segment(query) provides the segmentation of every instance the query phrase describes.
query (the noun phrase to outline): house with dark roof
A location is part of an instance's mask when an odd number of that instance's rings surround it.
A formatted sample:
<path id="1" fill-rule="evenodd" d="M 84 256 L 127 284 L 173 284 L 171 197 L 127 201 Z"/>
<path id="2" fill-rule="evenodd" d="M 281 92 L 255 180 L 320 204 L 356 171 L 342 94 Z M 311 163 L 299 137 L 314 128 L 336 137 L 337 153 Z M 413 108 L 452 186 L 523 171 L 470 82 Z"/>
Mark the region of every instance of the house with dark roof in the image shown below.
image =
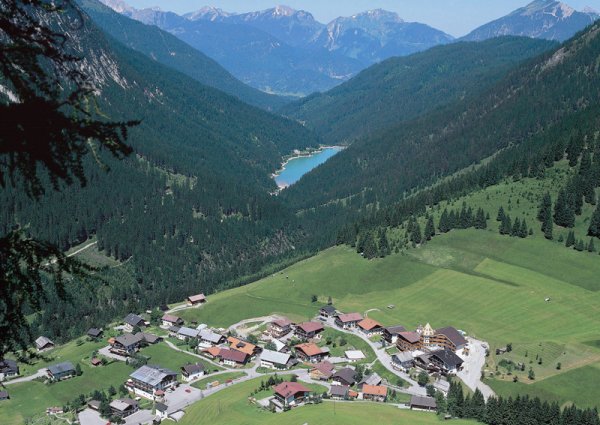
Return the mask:
<path id="1" fill-rule="evenodd" d="M 40 352 L 48 350 L 53 349 L 55 345 L 53 341 L 52 341 L 48 338 L 44 336 L 39 336 L 35 341 L 36 349 Z"/>
<path id="2" fill-rule="evenodd" d="M 139 403 L 135 400 L 128 398 L 123 398 L 112 401 L 109 405 L 113 416 L 121 418 L 127 417 L 131 415 L 139 410 Z"/>
<path id="3" fill-rule="evenodd" d="M 377 386 L 381 384 L 382 380 L 382 378 L 376 373 L 372 373 L 371 375 L 363 376 L 363 378 L 358 382 L 357 387 L 360 390 L 362 390 L 362 387 L 365 385 Z"/>
<path id="4" fill-rule="evenodd" d="M 386 341 L 389 344 L 395 344 L 397 340 L 398 334 L 401 332 L 405 332 L 406 330 L 404 326 L 398 325 L 396 326 L 392 326 L 384 328 L 382 334 L 382 339 Z"/>
<path id="5" fill-rule="evenodd" d="M 430 345 L 449 349 L 453 351 L 461 350 L 467 346 L 468 342 L 460 332 L 453 327 L 447 327 L 435 330 L 434 336 L 430 338 Z"/>
<path id="6" fill-rule="evenodd" d="M 66 361 L 58 364 L 48 366 L 47 371 L 48 376 L 52 381 L 57 381 L 70 378 L 76 374 L 75 368 L 71 362 Z"/>
<path id="7" fill-rule="evenodd" d="M 163 328 L 167 329 L 172 326 L 181 326 L 184 324 L 184 320 L 179 317 L 172 315 L 168 314 L 164 314 L 161 319 Z"/>
<path id="8" fill-rule="evenodd" d="M 311 339 L 318 337 L 319 333 L 324 330 L 324 326 L 319 322 L 305 322 L 297 325 L 294 332 L 297 337 L 302 340 L 306 340 Z"/>
<path id="9" fill-rule="evenodd" d="M 331 399 L 338 400 L 345 400 L 349 398 L 349 387 L 346 385 L 332 385 L 330 388 L 329 394 Z"/>
<path id="10" fill-rule="evenodd" d="M 357 325 L 358 329 L 367 336 L 370 337 L 374 335 L 382 334 L 383 330 L 383 326 L 378 322 L 373 319 L 369 318 L 365 318 L 358 322 Z"/>
<path id="11" fill-rule="evenodd" d="M 201 304 L 206 302 L 206 298 L 204 294 L 202 292 L 201 294 L 193 295 L 188 297 L 186 301 L 187 301 L 188 305 L 196 305 Z"/>
<path id="12" fill-rule="evenodd" d="M 200 332 L 199 330 L 187 327 L 181 327 L 178 331 L 175 337 L 181 340 L 187 340 L 194 339 L 198 338 Z"/>
<path id="13" fill-rule="evenodd" d="M 345 329 L 351 329 L 356 327 L 357 323 L 364 319 L 359 313 L 348 313 L 346 314 L 338 314 L 335 319 L 335 322 L 338 327 Z"/>
<path id="14" fill-rule="evenodd" d="M 204 329 L 200 330 L 198 337 L 200 347 L 205 348 L 218 345 L 225 341 L 225 337 L 223 335 L 216 333 L 209 329 Z"/>
<path id="15" fill-rule="evenodd" d="M 397 336 L 396 345 L 400 351 L 413 351 L 422 349 L 421 339 L 421 335 L 416 332 L 411 332 L 406 331 L 402 332 L 399 332 Z"/>
<path id="16" fill-rule="evenodd" d="M 319 311 L 319 316 L 325 319 L 336 316 L 337 311 L 335 307 L 331 305 L 327 305 L 322 307 Z"/>
<path id="17" fill-rule="evenodd" d="M 137 395 L 153 400 L 157 397 L 161 397 L 165 391 L 178 385 L 177 380 L 177 373 L 165 368 L 154 365 L 144 365 L 132 373 L 125 385 L 130 391 Z"/>
<path id="18" fill-rule="evenodd" d="M 409 405 L 411 410 L 416 410 L 433 411 L 437 410 L 437 405 L 435 399 L 431 397 L 427 397 L 423 396 L 413 395 L 411 398 Z"/>
<path id="19" fill-rule="evenodd" d="M 320 361 L 329 356 L 329 352 L 319 347 L 313 343 L 302 343 L 304 344 L 299 344 L 294 347 L 295 351 L 297 357 L 304 361 L 316 363 Z"/>
<path id="20" fill-rule="evenodd" d="M 154 334 L 142 332 L 141 334 L 143 338 L 143 341 L 151 345 L 153 345 L 163 341 L 163 337 Z"/>
<path id="21" fill-rule="evenodd" d="M 94 328 L 90 328 L 87 333 L 87 336 L 91 338 L 96 339 L 101 338 L 103 334 L 103 330 L 102 329 Z"/>
<path id="22" fill-rule="evenodd" d="M 403 352 L 399 352 L 392 356 L 392 365 L 394 368 L 406 371 L 414 366 L 414 358 L 410 352 L 405 351 Z"/>
<path id="23" fill-rule="evenodd" d="M 156 402 L 155 405 L 156 410 L 156 414 L 163 420 L 168 418 L 168 405 L 160 402 Z"/>
<path id="24" fill-rule="evenodd" d="M 249 361 L 250 357 L 247 353 L 240 351 L 232 349 L 220 349 L 219 353 L 217 356 L 224 364 L 233 367 L 237 367 L 245 365 Z"/>
<path id="25" fill-rule="evenodd" d="M 350 368 L 346 367 L 334 373 L 332 379 L 336 382 L 343 385 L 352 386 L 356 383 L 356 374 L 355 370 Z"/>
<path id="26" fill-rule="evenodd" d="M 5 400 L 11 399 L 10 398 L 9 393 L 6 391 L 0 391 L 0 401 Z"/>
<path id="27" fill-rule="evenodd" d="M 283 382 L 273 387 L 274 393 L 275 398 L 284 406 L 292 406 L 296 405 L 302 401 L 309 396 L 310 390 L 303 385 L 297 382 Z"/>
<path id="28" fill-rule="evenodd" d="M 387 398 L 387 387 L 378 385 L 372 385 L 364 384 L 362 387 L 362 394 L 363 400 L 369 400 L 379 402 L 385 402 Z"/>
<path id="29" fill-rule="evenodd" d="M 310 371 L 308 375 L 312 378 L 310 379 L 327 381 L 327 380 L 331 379 L 334 373 L 335 369 L 333 364 L 327 361 L 323 361 L 314 365 Z"/>
<path id="30" fill-rule="evenodd" d="M 205 375 L 205 368 L 204 364 L 200 363 L 196 363 L 194 364 L 188 364 L 182 367 L 181 366 L 181 370 L 182 378 L 187 382 L 189 382 L 199 378 Z"/>
<path id="31" fill-rule="evenodd" d="M 137 327 L 141 328 L 146 326 L 146 323 L 144 319 L 138 315 L 131 313 L 129 313 L 124 319 L 123 321 L 124 325 L 124 329 L 129 332 L 132 332 L 135 327 Z"/>
<path id="32" fill-rule="evenodd" d="M 110 348 L 109 349 L 110 352 L 123 356 L 133 356 L 139 349 L 141 345 L 144 340 L 144 335 L 140 332 L 136 334 L 124 334 L 117 337 L 113 340 Z"/>
<path id="33" fill-rule="evenodd" d="M 280 338 L 286 335 L 292 331 L 292 321 L 286 318 L 282 318 L 271 322 L 269 325 L 269 331 L 272 336 L 276 338 Z"/>
<path id="34" fill-rule="evenodd" d="M 429 359 L 432 364 L 440 369 L 444 372 L 450 374 L 454 374 L 458 372 L 461 368 L 464 361 L 452 351 L 449 349 L 442 349 L 444 350 L 439 350 L 432 353 L 431 354 Z"/>
<path id="35" fill-rule="evenodd" d="M 11 377 L 18 376 L 20 372 L 19 367 L 16 361 L 11 359 L 2 359 L 0 362 L 0 381 L 4 380 Z"/>

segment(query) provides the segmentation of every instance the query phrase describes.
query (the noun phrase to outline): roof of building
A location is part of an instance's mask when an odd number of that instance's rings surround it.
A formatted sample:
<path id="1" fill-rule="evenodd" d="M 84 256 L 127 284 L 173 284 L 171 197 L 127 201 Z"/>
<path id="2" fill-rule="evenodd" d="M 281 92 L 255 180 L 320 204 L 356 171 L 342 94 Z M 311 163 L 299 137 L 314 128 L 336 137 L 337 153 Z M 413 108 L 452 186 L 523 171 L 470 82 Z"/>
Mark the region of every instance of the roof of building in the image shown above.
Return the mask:
<path id="1" fill-rule="evenodd" d="M 335 373 L 334 372 L 333 378 L 339 378 L 350 384 L 352 384 L 355 382 L 355 378 L 356 374 L 355 370 L 347 367 L 342 369 L 341 369 Z"/>
<path id="2" fill-rule="evenodd" d="M 159 402 L 155 402 L 155 406 L 157 411 L 165 412 L 168 410 L 168 406 L 166 404 Z"/>
<path id="3" fill-rule="evenodd" d="M 217 347 L 211 347 L 202 351 L 207 352 L 214 357 L 218 356 L 220 353 L 221 349 Z"/>
<path id="4" fill-rule="evenodd" d="M 330 392 L 331 396 L 345 397 L 348 396 L 349 388 L 348 386 L 344 385 L 332 385 L 330 389 Z"/>
<path id="5" fill-rule="evenodd" d="M 66 362 L 62 362 L 57 364 L 48 366 L 48 369 L 52 375 L 55 375 L 60 374 L 66 372 L 71 372 L 75 371 L 75 368 L 71 362 L 67 361 Z"/>
<path id="6" fill-rule="evenodd" d="M 273 388 L 275 393 L 287 399 L 287 398 L 300 392 L 306 393 L 311 391 L 301 384 L 297 382 L 282 382 Z"/>
<path id="7" fill-rule="evenodd" d="M 286 365 L 289 361 L 291 356 L 290 354 L 282 353 L 275 351 L 264 349 L 261 354 L 261 360 L 282 365 Z"/>
<path id="8" fill-rule="evenodd" d="M 117 399 L 113 401 L 110 403 L 110 407 L 120 411 L 124 411 L 131 407 L 135 407 L 138 406 L 138 402 L 135 400 L 128 398 L 124 398 L 122 399 Z"/>
<path id="9" fill-rule="evenodd" d="M 39 336 L 35 341 L 36 346 L 39 348 L 41 348 L 49 344 L 54 345 L 53 341 L 52 341 L 48 338 L 44 336 Z"/>
<path id="10" fill-rule="evenodd" d="M 168 328 L 168 331 L 174 333 L 178 333 L 181 328 L 180 326 L 172 326 Z"/>
<path id="11" fill-rule="evenodd" d="M 237 363 L 243 363 L 247 360 L 248 354 L 237 350 L 229 349 L 220 349 L 219 355 L 218 356 L 222 358 L 224 360 L 233 361 Z"/>
<path id="12" fill-rule="evenodd" d="M 203 293 L 201 294 L 193 295 L 188 297 L 188 300 L 193 303 L 195 302 L 199 302 L 207 300 L 206 299 L 205 295 Z"/>
<path id="13" fill-rule="evenodd" d="M 322 323 L 318 322 L 314 322 L 310 321 L 312 322 L 305 322 L 298 325 L 297 327 L 301 329 L 306 333 L 321 331 L 324 329 Z"/>
<path id="14" fill-rule="evenodd" d="M 298 350 L 301 350 L 304 354 L 311 357 L 314 356 L 318 355 L 323 354 L 323 352 L 320 347 L 313 343 L 302 343 L 304 344 L 299 344 L 294 347 Z"/>
<path id="15" fill-rule="evenodd" d="M 330 305 L 326 305 L 322 307 L 321 307 L 320 311 L 326 312 L 327 314 L 331 315 L 335 313 L 336 312 L 336 308 L 334 306 Z"/>
<path id="16" fill-rule="evenodd" d="M 144 324 L 145 322 L 143 318 L 138 315 L 131 313 L 130 313 L 124 318 L 123 322 L 128 324 L 132 326 L 139 326 Z"/>
<path id="17" fill-rule="evenodd" d="M 410 404 L 411 406 L 415 406 L 433 408 L 437 408 L 436 400 L 435 399 L 431 397 L 427 397 L 423 396 L 413 395 L 411 398 Z"/>
<path id="18" fill-rule="evenodd" d="M 333 364 L 328 361 L 321 361 L 323 362 L 316 363 L 312 368 L 318 370 L 323 373 L 326 372 L 332 374 L 335 368 Z"/>
<path id="19" fill-rule="evenodd" d="M 383 326 L 378 322 L 370 318 L 364 318 L 364 319 L 359 322 L 358 322 L 357 326 L 358 326 L 363 329 L 368 331 L 379 327 L 380 328 Z"/>
<path id="20" fill-rule="evenodd" d="M 199 338 L 201 339 L 215 344 L 218 343 L 224 338 L 223 335 L 216 333 L 209 329 L 204 329 L 200 330 L 199 334 Z"/>
<path id="21" fill-rule="evenodd" d="M 378 396 L 384 396 L 384 398 L 387 394 L 387 387 L 383 386 L 375 385 L 364 384 L 366 385 L 363 385 L 362 390 L 363 394 Z"/>
<path id="22" fill-rule="evenodd" d="M 11 359 L 2 359 L 4 360 L 0 360 L 0 372 L 6 373 L 7 372 L 16 372 L 19 370 L 18 365 L 16 361 Z"/>
<path id="23" fill-rule="evenodd" d="M 97 337 L 101 335 L 103 331 L 101 329 L 95 328 L 90 328 L 87 333 L 87 335 L 94 337 Z"/>
<path id="24" fill-rule="evenodd" d="M 389 333 L 393 335 L 396 335 L 407 330 L 405 327 L 400 325 L 395 325 L 397 326 L 390 326 L 385 328 L 385 330 Z"/>
<path id="25" fill-rule="evenodd" d="M 6 391 L 0 391 L 0 399 L 5 399 L 9 397 L 9 393 Z"/>
<path id="26" fill-rule="evenodd" d="M 250 356 L 254 354 L 256 347 L 255 345 L 237 338 L 231 336 L 226 339 L 230 344 L 230 348 L 244 353 Z"/>
<path id="27" fill-rule="evenodd" d="M 100 400 L 90 400 L 87 404 L 88 406 L 97 410 L 100 408 L 101 402 Z"/>
<path id="28" fill-rule="evenodd" d="M 452 343 L 458 347 L 463 346 L 467 344 L 467 340 L 453 327 L 444 327 L 435 331 L 436 334 L 442 334 L 446 336 Z"/>
<path id="29" fill-rule="evenodd" d="M 102 360 L 101 359 L 97 357 L 93 357 L 91 360 L 91 364 L 95 366 L 102 364 Z"/>
<path id="30" fill-rule="evenodd" d="M 126 333 L 115 338 L 115 342 L 120 344 L 124 346 L 124 347 L 128 347 L 133 345 L 138 344 L 144 339 L 144 335 L 141 333 L 134 334 L 130 334 Z"/>
<path id="31" fill-rule="evenodd" d="M 205 367 L 204 364 L 200 363 L 195 363 L 197 364 L 186 364 L 185 366 L 181 367 L 181 370 L 189 375 L 190 374 L 194 374 L 198 373 L 203 372 L 205 371 Z"/>
<path id="32" fill-rule="evenodd" d="M 449 369 L 453 369 L 459 366 L 463 363 L 462 359 L 452 351 L 448 349 L 444 349 L 431 353 L 431 357 L 435 357 L 445 364 Z"/>
<path id="33" fill-rule="evenodd" d="M 150 344 L 154 344 L 159 341 L 162 340 L 162 337 L 149 333 L 139 333 L 146 342 Z"/>
<path id="34" fill-rule="evenodd" d="M 276 351 L 282 351 L 287 345 L 283 342 L 277 339 L 272 339 L 271 342 L 275 345 L 276 349 Z"/>
<path id="35" fill-rule="evenodd" d="M 402 363 L 412 361 L 414 360 L 412 354 L 409 352 L 405 351 L 403 352 L 399 352 L 396 354 L 392 356 L 392 361 L 396 363 Z"/>
<path id="36" fill-rule="evenodd" d="M 360 360 L 366 358 L 365 354 L 360 350 L 347 350 L 349 351 L 345 351 L 345 357 L 349 359 L 350 360 Z"/>
<path id="37" fill-rule="evenodd" d="M 164 314 L 161 320 L 164 321 L 172 323 L 182 323 L 183 321 L 184 320 L 176 316 L 168 314 Z"/>
<path id="38" fill-rule="evenodd" d="M 376 373 L 366 376 L 365 375 L 361 381 L 360 381 L 358 385 L 378 385 L 382 382 L 382 378 Z"/>
<path id="39" fill-rule="evenodd" d="M 197 338 L 200 333 L 200 331 L 196 329 L 188 328 L 190 327 L 181 327 L 178 331 L 177 333 L 185 337 L 192 338 Z"/>
<path id="40" fill-rule="evenodd" d="M 290 326 L 293 322 L 290 320 L 286 318 L 282 318 L 272 322 L 272 324 L 273 324 L 281 328 L 284 328 Z"/>
<path id="41" fill-rule="evenodd" d="M 416 343 L 420 341 L 421 335 L 416 332 L 412 332 L 407 331 L 403 332 L 399 332 L 397 336 L 401 337 L 410 343 Z"/>
<path id="42" fill-rule="evenodd" d="M 158 385 L 166 378 L 170 376 L 177 376 L 176 372 L 174 372 L 168 369 L 157 366 L 151 365 L 144 365 L 132 373 L 130 377 L 153 387 Z"/>
<path id="43" fill-rule="evenodd" d="M 346 314 L 340 314 L 338 317 L 340 321 L 344 323 L 351 322 L 357 322 L 362 320 L 363 318 L 361 314 L 359 313 L 348 313 Z"/>

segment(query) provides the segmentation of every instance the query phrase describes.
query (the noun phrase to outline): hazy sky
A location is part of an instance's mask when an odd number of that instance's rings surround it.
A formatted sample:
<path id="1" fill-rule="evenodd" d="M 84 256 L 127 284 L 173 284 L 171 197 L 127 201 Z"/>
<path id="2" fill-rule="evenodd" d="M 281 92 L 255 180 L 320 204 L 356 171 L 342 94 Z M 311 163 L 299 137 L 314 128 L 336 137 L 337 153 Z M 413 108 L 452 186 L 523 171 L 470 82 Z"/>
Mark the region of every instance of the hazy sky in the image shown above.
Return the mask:
<path id="1" fill-rule="evenodd" d="M 229 12 L 246 12 L 270 8 L 277 4 L 284 4 L 294 8 L 308 11 L 312 13 L 318 21 L 326 23 L 339 16 L 347 16 L 371 9 L 380 8 L 397 12 L 404 20 L 422 22 L 444 31 L 454 36 L 462 36 L 482 24 L 505 15 L 510 12 L 529 3 L 529 0 L 124 0 L 129 4 L 137 8 L 158 6 L 162 9 L 182 13 L 196 10 L 207 5 L 218 7 Z M 566 3 L 579 10 L 587 5 L 600 11 L 600 0 L 565 0 Z"/>

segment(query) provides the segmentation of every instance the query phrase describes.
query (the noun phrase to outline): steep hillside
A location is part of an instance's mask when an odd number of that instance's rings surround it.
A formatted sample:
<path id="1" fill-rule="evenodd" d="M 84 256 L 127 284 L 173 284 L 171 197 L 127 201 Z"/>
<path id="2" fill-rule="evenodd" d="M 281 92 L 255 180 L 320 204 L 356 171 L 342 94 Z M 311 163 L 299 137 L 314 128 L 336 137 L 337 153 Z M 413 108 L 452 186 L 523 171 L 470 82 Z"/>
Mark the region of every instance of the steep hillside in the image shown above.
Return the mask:
<path id="1" fill-rule="evenodd" d="M 212 59 L 183 42 L 176 37 L 154 26 L 146 25 L 118 13 L 106 6 L 95 0 L 80 0 L 79 4 L 94 21 L 98 25 L 107 33 L 128 47 L 142 53 L 160 63 L 170 67 L 187 75 L 205 85 L 216 88 L 238 98 L 246 103 L 270 110 L 281 106 L 287 101 L 277 96 L 267 94 L 243 84 Z"/>
<path id="2" fill-rule="evenodd" d="M 552 40 L 563 41 L 568 39 L 595 21 L 600 18 L 600 14 L 594 10 L 588 9 L 579 12 L 566 4 L 555 0 L 536 0 L 526 6 L 518 9 L 506 16 L 486 24 L 474 30 L 462 39 L 472 41 L 478 41 L 500 36 L 509 35 L 525 36 Z"/>
<path id="3" fill-rule="evenodd" d="M 505 37 L 481 43 L 457 43 L 433 48 L 425 52 L 402 58 L 389 59 L 364 71 L 349 81 L 325 93 L 314 95 L 285 106 L 280 112 L 304 123 L 315 130 L 330 144 L 351 142 L 413 118 L 444 105 L 455 102 L 465 102 L 470 98 L 498 81 L 514 66 L 524 60 L 540 54 L 546 50 L 555 47 L 554 43 L 523 38 Z"/>
<path id="4" fill-rule="evenodd" d="M 600 74 L 596 65 L 600 52 L 600 24 L 596 24 L 562 46 L 519 67 L 496 85 L 479 96 L 462 103 L 448 105 L 444 108 L 355 143 L 325 164 L 303 178 L 300 182 L 283 192 L 283 196 L 299 208 L 310 206 L 370 191 L 378 202 L 386 203 L 403 197 L 417 187 L 422 187 L 506 148 L 537 137 L 542 140 L 550 135 L 553 129 L 565 124 L 572 118 L 588 115 L 592 117 L 599 106 Z"/>

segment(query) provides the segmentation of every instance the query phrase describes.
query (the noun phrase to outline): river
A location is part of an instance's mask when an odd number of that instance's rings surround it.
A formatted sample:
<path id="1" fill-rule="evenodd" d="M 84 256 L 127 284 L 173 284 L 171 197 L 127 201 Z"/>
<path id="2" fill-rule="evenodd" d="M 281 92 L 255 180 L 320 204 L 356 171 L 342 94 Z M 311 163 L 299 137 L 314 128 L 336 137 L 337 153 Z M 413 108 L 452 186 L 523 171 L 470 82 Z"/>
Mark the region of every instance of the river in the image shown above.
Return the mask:
<path id="1" fill-rule="evenodd" d="M 291 158 L 282 165 L 282 169 L 275 173 L 274 177 L 277 184 L 281 189 L 287 187 L 298 181 L 302 176 L 321 164 L 322 164 L 342 150 L 342 147 L 334 146 L 332 147 L 325 147 L 319 150 L 309 154 L 301 154 Z"/>

